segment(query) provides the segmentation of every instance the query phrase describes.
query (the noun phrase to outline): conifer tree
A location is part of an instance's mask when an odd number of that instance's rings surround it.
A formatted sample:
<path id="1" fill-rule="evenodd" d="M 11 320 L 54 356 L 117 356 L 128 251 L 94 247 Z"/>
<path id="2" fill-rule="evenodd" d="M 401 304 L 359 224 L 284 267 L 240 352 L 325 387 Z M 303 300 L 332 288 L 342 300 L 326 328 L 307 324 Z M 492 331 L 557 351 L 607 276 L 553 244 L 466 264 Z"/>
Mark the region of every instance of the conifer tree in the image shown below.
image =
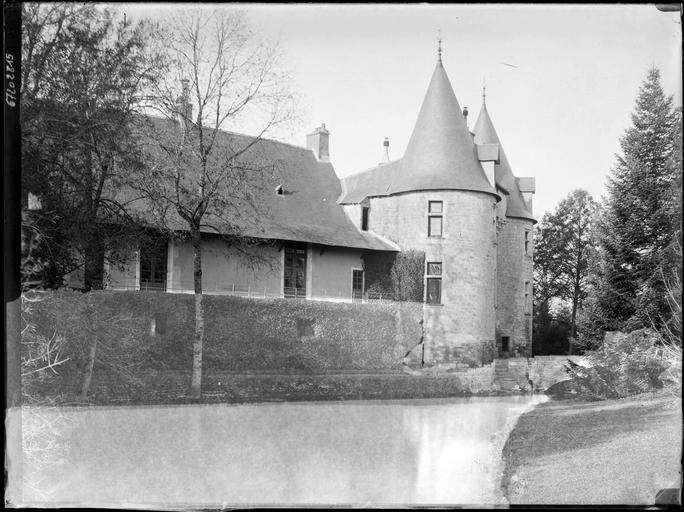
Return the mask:
<path id="1" fill-rule="evenodd" d="M 601 252 L 604 258 L 597 297 L 595 302 L 598 309 L 596 316 L 602 320 L 604 330 L 625 329 L 629 330 L 650 325 L 654 319 L 660 318 L 666 307 L 663 283 L 658 276 L 665 255 L 675 236 L 673 215 L 678 211 L 677 203 L 680 199 L 672 193 L 681 172 L 681 163 L 676 163 L 678 132 L 680 128 L 672 102 L 672 96 L 666 96 L 661 86 L 659 69 L 652 68 L 640 88 L 631 125 L 620 140 L 621 152 L 609 178 L 609 194 L 602 219 Z"/>

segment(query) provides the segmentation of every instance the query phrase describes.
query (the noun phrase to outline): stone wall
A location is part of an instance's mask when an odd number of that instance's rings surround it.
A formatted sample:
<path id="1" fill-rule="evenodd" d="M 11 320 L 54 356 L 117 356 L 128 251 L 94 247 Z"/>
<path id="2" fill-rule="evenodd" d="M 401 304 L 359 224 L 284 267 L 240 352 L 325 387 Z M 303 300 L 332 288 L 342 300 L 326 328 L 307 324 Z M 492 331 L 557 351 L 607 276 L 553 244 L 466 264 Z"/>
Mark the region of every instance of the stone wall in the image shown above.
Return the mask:
<path id="1" fill-rule="evenodd" d="M 504 391 L 527 390 L 531 381 L 535 391 L 544 391 L 554 384 L 569 379 L 563 368 L 569 359 L 580 365 L 587 364 L 584 356 L 539 356 L 531 358 L 513 358 L 496 360 L 495 385 Z"/>
<path id="2" fill-rule="evenodd" d="M 529 373 L 529 377 L 534 383 L 535 389 L 544 390 L 556 383 L 565 380 L 569 378 L 563 369 L 568 359 L 580 365 L 586 365 L 586 358 L 582 356 L 538 356 L 528 359 Z"/>
<path id="3" fill-rule="evenodd" d="M 417 250 L 425 252 L 426 262 L 442 262 L 442 304 L 424 306 L 426 363 L 447 363 L 461 360 L 465 353 L 475 361 L 477 353 L 486 354 L 493 345 L 495 337 L 496 253 L 495 238 L 495 199 L 492 195 L 474 192 L 449 190 L 406 193 L 388 197 L 371 198 L 368 229 L 395 242 L 404 250 Z M 443 237 L 428 237 L 428 201 L 443 201 Z M 466 345 L 472 345 L 471 349 L 455 349 Z"/>
<path id="4" fill-rule="evenodd" d="M 506 336 L 510 338 L 509 353 L 517 349 L 521 355 L 532 355 L 532 309 L 533 257 L 534 249 L 533 222 L 528 220 L 506 217 L 499 230 L 497 241 L 497 277 L 496 336 L 498 351 L 502 348 L 502 337 Z M 525 231 L 529 233 L 527 254 L 525 250 Z M 525 301 L 525 282 L 529 283 L 527 293 L 527 305 Z"/>

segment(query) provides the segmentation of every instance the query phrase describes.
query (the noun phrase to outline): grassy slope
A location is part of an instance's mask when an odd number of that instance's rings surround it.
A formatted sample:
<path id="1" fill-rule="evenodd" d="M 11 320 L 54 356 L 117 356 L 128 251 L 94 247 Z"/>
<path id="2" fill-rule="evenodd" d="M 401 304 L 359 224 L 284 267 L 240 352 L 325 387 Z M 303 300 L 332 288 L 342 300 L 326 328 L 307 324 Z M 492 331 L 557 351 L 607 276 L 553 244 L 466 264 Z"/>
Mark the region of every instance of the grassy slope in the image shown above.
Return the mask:
<path id="1" fill-rule="evenodd" d="M 502 486 L 511 504 L 653 504 L 656 492 L 663 488 L 679 487 L 682 435 L 681 398 L 665 394 L 645 394 L 625 399 L 591 402 L 575 400 L 545 403 L 520 418 L 504 447 L 505 471 Z"/>

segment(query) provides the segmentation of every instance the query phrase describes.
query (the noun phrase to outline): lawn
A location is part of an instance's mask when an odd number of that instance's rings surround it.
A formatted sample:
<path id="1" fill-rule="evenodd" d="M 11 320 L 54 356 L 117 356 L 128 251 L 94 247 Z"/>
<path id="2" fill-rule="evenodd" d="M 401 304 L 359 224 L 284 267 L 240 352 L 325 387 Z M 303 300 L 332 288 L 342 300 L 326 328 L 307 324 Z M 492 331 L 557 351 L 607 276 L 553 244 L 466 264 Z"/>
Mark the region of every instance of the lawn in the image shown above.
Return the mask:
<path id="1" fill-rule="evenodd" d="M 654 504 L 656 494 L 660 489 L 680 487 L 681 477 L 682 430 L 681 397 L 663 393 L 650 393 L 622 399 L 591 402 L 576 400 L 552 401 L 539 405 L 532 411 L 520 417 L 504 448 L 505 469 L 502 485 L 510 504 Z"/>

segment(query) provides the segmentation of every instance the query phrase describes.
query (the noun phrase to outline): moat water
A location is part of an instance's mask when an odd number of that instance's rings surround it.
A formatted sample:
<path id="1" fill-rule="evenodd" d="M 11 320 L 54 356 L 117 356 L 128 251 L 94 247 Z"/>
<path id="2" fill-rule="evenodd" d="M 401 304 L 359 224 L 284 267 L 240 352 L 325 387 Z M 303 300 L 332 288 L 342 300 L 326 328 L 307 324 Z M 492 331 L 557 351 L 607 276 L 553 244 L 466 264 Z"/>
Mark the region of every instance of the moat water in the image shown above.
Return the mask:
<path id="1" fill-rule="evenodd" d="M 22 459 L 23 488 L 12 497 L 12 502 L 38 506 L 53 505 L 141 508 L 211 507 L 235 505 L 318 504 L 427 504 L 494 505 L 506 503 L 500 489 L 502 448 L 518 416 L 547 397 L 541 396 L 520 396 L 416 400 L 274 403 L 263 404 L 65 408 L 59 409 L 23 409 L 22 422 L 25 436 L 30 434 Z"/>

